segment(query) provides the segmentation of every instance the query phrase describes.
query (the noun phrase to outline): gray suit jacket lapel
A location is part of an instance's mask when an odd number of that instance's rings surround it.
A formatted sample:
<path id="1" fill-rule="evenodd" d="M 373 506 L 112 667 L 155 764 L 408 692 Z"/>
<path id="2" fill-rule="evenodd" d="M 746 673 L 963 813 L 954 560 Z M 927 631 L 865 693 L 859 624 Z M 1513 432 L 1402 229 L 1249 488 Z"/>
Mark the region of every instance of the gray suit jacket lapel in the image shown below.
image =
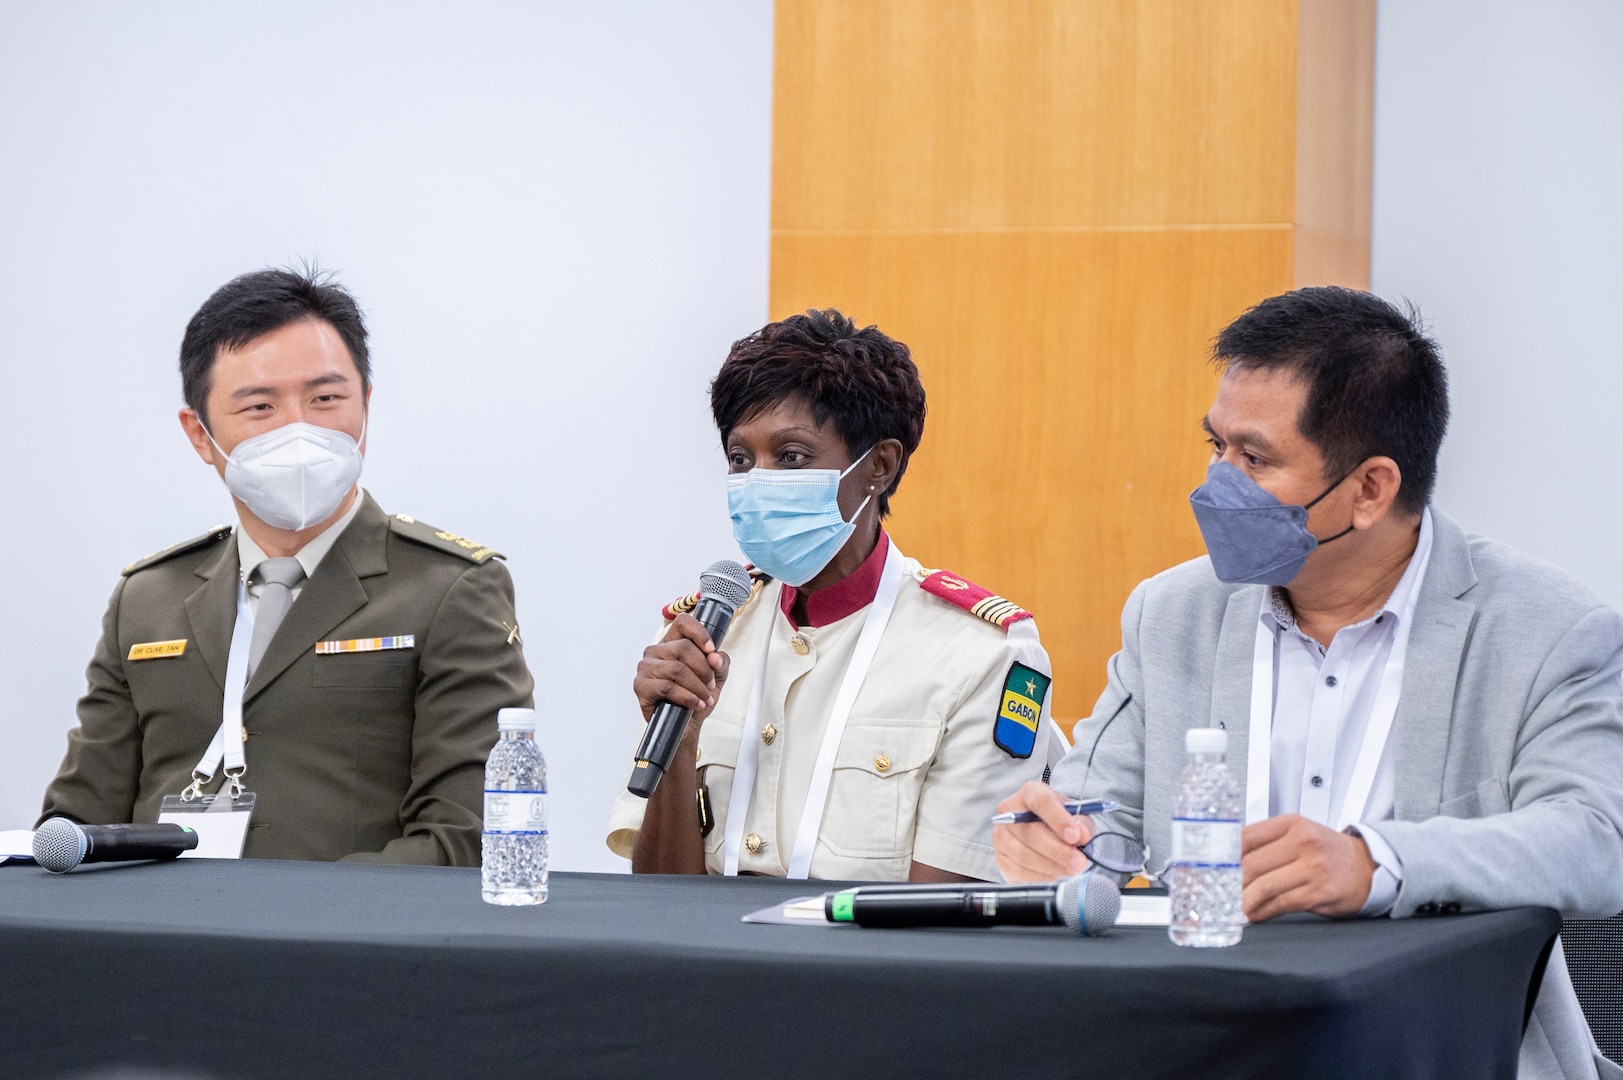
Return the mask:
<path id="1" fill-rule="evenodd" d="M 1402 691 L 1391 734 L 1395 773 L 1395 815 L 1398 820 L 1417 821 L 1435 816 L 1441 804 L 1455 689 L 1475 612 L 1475 604 L 1460 598 L 1477 583 L 1465 534 L 1455 522 L 1433 509 L 1433 550 L 1420 591 L 1407 648 Z"/>
<path id="2" fill-rule="evenodd" d="M 1249 586 L 1236 589 L 1229 597 L 1217 645 L 1209 725 L 1225 729 L 1229 735 L 1227 758 L 1231 774 L 1241 779 L 1243 789 L 1248 753 L 1253 661 L 1256 633 L 1266 586 Z"/>

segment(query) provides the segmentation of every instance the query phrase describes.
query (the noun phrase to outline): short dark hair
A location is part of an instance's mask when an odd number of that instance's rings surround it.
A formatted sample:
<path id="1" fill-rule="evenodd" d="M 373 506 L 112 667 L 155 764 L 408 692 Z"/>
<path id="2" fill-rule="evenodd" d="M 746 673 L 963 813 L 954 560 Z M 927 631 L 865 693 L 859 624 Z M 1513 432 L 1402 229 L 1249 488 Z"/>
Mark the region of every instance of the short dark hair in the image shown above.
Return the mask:
<path id="1" fill-rule="evenodd" d="M 360 376 L 363 394 L 371 383 L 367 332 L 361 310 L 352 295 L 329 274 L 309 264 L 301 268 L 268 268 L 240 275 L 215 291 L 189 320 L 181 345 L 179 361 L 184 401 L 207 424 L 206 401 L 211 388 L 211 373 L 220 348 L 236 349 L 264 335 L 303 319 L 318 319 L 331 325 L 345 344 Z"/>
<path id="2" fill-rule="evenodd" d="M 1410 304 L 1405 311 L 1370 293 L 1341 287 L 1304 288 L 1270 298 L 1247 311 L 1218 334 L 1212 360 L 1225 371 L 1269 370 L 1290 372 L 1307 385 L 1307 400 L 1297 421 L 1300 432 L 1322 452 L 1326 481 L 1343 477 L 1370 456 L 1388 456 L 1397 463 L 1402 477 L 1395 503 L 1406 512 L 1420 514 L 1431 499 L 1436 480 L 1437 460 L 1449 419 L 1447 375 L 1437 343 L 1424 333 L 1418 311 Z"/>
<path id="3" fill-rule="evenodd" d="M 896 438 L 904 448 L 895 479 L 879 497 L 880 514 L 889 515 L 890 501 L 922 436 L 926 409 L 925 392 L 907 346 L 870 325 L 859 330 L 849 318 L 834 309 L 814 310 L 771 323 L 734 344 L 710 388 L 713 417 L 723 441 L 739 424 L 788 399 L 798 397 L 807 401 L 819 426 L 831 421 L 851 454 L 863 453 L 883 439 Z"/>

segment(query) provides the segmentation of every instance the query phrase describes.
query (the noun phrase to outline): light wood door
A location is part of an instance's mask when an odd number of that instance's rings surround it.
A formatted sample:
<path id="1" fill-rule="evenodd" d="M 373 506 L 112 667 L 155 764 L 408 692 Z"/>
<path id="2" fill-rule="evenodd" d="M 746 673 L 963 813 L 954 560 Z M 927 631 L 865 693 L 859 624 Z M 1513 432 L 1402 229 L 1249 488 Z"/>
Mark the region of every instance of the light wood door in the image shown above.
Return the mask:
<path id="1" fill-rule="evenodd" d="M 833 306 L 910 344 L 930 398 L 924 440 L 895 501 L 891 529 L 901 549 L 928 565 L 949 568 L 1033 610 L 1055 665 L 1055 714 L 1067 723 L 1087 714 L 1104 683 L 1106 658 L 1120 645 L 1119 610 L 1136 582 L 1204 550 L 1186 502 L 1208 459 L 1199 426 L 1216 382 L 1206 356 L 1216 331 L 1254 302 L 1299 284 L 1338 283 L 1367 287 L 1374 0 L 778 0 L 774 118 L 771 316 Z"/>

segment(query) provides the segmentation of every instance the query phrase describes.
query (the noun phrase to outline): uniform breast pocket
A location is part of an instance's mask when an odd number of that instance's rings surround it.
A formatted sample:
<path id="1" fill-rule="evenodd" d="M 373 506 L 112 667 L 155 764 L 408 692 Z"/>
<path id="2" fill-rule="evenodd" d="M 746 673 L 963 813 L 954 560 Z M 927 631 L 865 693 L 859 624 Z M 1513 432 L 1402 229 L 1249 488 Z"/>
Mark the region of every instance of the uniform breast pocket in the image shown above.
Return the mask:
<path id="1" fill-rule="evenodd" d="M 844 732 L 836 757 L 820 838 L 837 856 L 892 859 L 905 856 L 911 849 L 920 792 L 940 739 L 940 726 L 932 720 L 853 720 Z"/>
<path id="2" fill-rule="evenodd" d="M 730 798 L 742 733 L 742 719 L 723 718 L 712 715 L 700 729 L 698 766 L 701 774 L 700 782 L 706 787 L 714 824 L 704 843 L 707 854 L 714 854 L 721 850 L 725 836 L 727 807 Z"/>
<path id="3" fill-rule="evenodd" d="M 404 657 L 392 658 L 341 656 L 316 656 L 312 671 L 312 685 L 319 688 L 336 689 L 403 689 L 408 686 L 412 668 L 411 659 Z"/>

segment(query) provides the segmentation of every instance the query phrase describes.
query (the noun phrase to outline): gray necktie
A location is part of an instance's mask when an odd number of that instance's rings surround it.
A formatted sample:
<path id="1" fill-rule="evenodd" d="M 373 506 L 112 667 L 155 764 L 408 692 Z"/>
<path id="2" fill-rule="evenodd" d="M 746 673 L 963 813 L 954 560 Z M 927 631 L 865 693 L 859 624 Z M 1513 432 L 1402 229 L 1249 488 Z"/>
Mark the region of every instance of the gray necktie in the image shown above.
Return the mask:
<path id="1" fill-rule="evenodd" d="M 283 620 L 292 601 L 292 588 L 305 578 L 304 568 L 296 558 L 272 558 L 260 563 L 254 574 L 263 585 L 258 601 L 250 647 L 247 675 L 250 680 L 277 629 Z"/>

